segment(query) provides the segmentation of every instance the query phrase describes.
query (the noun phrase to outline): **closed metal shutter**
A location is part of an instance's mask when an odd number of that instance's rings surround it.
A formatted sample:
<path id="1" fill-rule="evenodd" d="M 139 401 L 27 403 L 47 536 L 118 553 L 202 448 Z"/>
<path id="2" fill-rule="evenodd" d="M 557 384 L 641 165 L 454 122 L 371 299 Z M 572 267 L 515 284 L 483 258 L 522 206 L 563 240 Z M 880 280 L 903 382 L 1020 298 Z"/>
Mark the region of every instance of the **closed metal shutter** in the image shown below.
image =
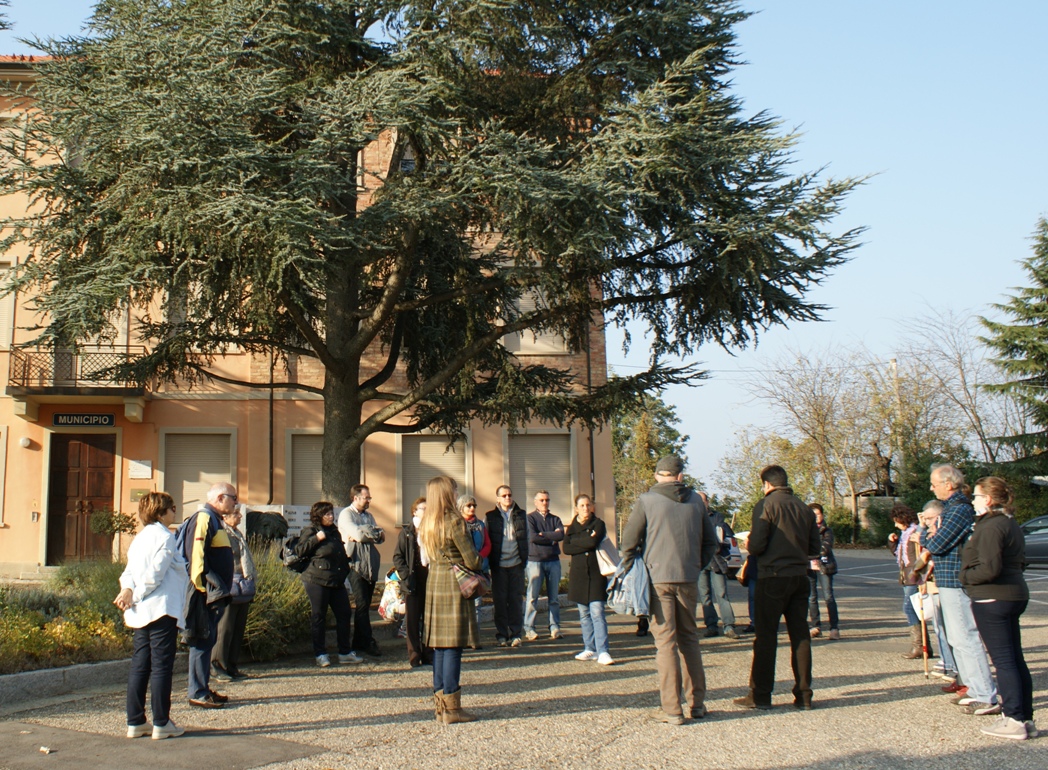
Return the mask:
<path id="1" fill-rule="evenodd" d="M 317 502 L 323 500 L 322 483 L 322 463 L 323 435 L 307 434 L 294 434 L 291 439 L 292 445 L 291 487 L 289 498 L 291 505 L 311 506 Z"/>
<path id="2" fill-rule="evenodd" d="M 432 478 L 439 475 L 447 475 L 457 482 L 460 494 L 466 493 L 466 447 L 462 441 L 457 441 L 448 450 L 448 437 L 439 435 L 425 436 L 412 435 L 402 437 L 401 523 L 408 523 L 411 515 L 410 507 L 416 498 L 425 496 L 427 483 Z"/>
<path id="3" fill-rule="evenodd" d="M 565 522 L 570 518 L 573 506 L 573 493 L 570 451 L 571 443 L 569 434 L 509 435 L 509 448 L 510 484 L 515 502 L 529 512 L 534 510 L 534 496 L 541 489 L 548 491 L 551 499 L 550 510 Z"/>
<path id="4" fill-rule="evenodd" d="M 12 342 L 14 307 L 15 295 L 11 294 L 0 298 L 0 348 L 6 349 L 10 347 Z M 9 262 L 0 262 L 0 281 L 6 281 L 9 276 L 11 265 Z"/>
<path id="5" fill-rule="evenodd" d="M 187 434 L 167 433 L 165 440 L 165 491 L 173 497 L 178 507 L 176 518 L 180 521 L 198 510 L 206 501 L 207 492 L 214 483 L 221 482 L 231 483 L 230 434 Z"/>

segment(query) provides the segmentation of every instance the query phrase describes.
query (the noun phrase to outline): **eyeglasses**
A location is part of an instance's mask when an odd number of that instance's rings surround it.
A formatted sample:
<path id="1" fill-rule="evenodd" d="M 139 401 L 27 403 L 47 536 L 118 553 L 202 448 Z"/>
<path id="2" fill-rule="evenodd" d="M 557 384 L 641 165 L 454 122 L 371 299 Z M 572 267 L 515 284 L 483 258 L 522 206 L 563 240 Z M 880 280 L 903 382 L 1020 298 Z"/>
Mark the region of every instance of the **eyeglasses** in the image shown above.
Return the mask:
<path id="1" fill-rule="evenodd" d="M 477 507 L 475 503 L 468 503 L 463 507 L 470 508 L 475 508 Z"/>
<path id="2" fill-rule="evenodd" d="M 505 499 L 512 498 L 512 494 L 507 493 L 507 494 L 498 495 L 500 499 Z"/>
<path id="3" fill-rule="evenodd" d="M 229 495 L 231 494 L 222 494 L 221 497 L 225 497 L 232 500 L 237 503 L 239 497 L 235 494 Z"/>
<path id="4" fill-rule="evenodd" d="M 977 493 L 972 495 L 973 499 L 982 497 L 983 498 L 987 498 L 990 496 L 989 495 L 982 493 Z"/>

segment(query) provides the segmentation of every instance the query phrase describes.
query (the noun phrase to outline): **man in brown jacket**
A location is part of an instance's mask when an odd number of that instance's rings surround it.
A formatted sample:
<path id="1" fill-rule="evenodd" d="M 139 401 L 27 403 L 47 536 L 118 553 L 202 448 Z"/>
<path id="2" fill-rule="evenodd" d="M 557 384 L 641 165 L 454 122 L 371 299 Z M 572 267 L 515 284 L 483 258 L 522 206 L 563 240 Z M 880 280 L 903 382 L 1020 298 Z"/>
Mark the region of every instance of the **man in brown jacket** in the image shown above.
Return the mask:
<path id="1" fill-rule="evenodd" d="M 749 694 L 734 700 L 734 704 L 747 708 L 770 709 L 775 676 L 775 665 L 779 619 L 784 616 L 790 641 L 795 685 L 793 689 L 795 707 L 806 710 L 812 707 L 812 672 L 811 641 L 806 619 L 810 587 L 807 573 L 810 560 L 819 558 L 821 544 L 814 515 L 810 508 L 791 492 L 786 472 L 782 467 L 773 465 L 763 469 L 760 475 L 765 496 L 754 508 L 748 544 L 749 558 L 757 558 L 758 572 L 755 595 L 755 636 Z"/>

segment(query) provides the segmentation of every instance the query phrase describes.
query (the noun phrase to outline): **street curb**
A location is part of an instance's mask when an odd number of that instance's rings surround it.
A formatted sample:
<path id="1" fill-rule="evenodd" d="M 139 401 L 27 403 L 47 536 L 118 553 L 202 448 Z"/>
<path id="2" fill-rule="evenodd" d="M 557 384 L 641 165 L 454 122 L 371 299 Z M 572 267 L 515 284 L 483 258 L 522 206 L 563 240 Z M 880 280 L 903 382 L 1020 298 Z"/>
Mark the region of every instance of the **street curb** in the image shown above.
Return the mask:
<path id="1" fill-rule="evenodd" d="M 63 667 L 0 675 L 0 702 L 6 706 L 34 699 L 41 699 L 88 691 L 103 686 L 126 686 L 130 667 L 130 658 L 119 660 L 78 664 Z M 387 621 L 374 618 L 372 624 L 372 632 L 376 640 L 395 640 L 399 622 Z M 286 657 L 312 653 L 311 643 L 307 640 L 292 646 Z M 188 668 L 188 655 L 181 651 L 176 657 L 174 673 L 184 674 Z M 485 603 L 479 610 L 479 621 L 483 623 L 491 620 L 493 612 L 492 605 Z M 540 611 L 546 610 L 546 598 L 540 598 L 538 605 Z M 566 594 L 560 596 L 562 605 L 566 604 Z"/>

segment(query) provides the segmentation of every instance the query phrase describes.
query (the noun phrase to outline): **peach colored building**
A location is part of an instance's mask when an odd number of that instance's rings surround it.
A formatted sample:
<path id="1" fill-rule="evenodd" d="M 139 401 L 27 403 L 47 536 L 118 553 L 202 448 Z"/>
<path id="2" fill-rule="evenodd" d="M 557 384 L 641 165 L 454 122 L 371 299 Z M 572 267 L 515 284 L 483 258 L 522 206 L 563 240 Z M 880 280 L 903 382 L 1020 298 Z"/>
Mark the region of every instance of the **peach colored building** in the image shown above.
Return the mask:
<path id="1" fill-rule="evenodd" d="M 125 318 L 119 339 L 103 345 L 82 345 L 73 350 L 36 350 L 27 344 L 32 335 L 25 329 L 34 319 L 23 296 L 0 299 L 0 371 L 5 386 L 0 402 L 0 576 L 31 576 L 63 562 L 121 552 L 129 540 L 93 535 L 88 524 L 93 511 L 112 510 L 133 513 L 141 493 L 160 489 L 174 495 L 180 516 L 196 509 L 214 481 L 231 481 L 248 507 L 270 504 L 308 505 L 320 498 L 320 454 L 323 437 L 323 402 L 312 394 L 251 389 L 218 383 L 189 389 L 167 384 L 135 389 L 99 379 L 94 373 L 145 348 L 134 336 L 135 317 Z M 477 498 L 481 511 L 493 508 L 495 487 L 509 482 L 519 504 L 531 511 L 533 494 L 540 488 L 551 492 L 553 512 L 567 520 L 575 493 L 591 492 L 610 531 L 615 531 L 610 433 L 535 425 L 517 434 L 476 423 L 449 453 L 447 437 L 425 433 L 406 435 L 375 434 L 364 444 L 362 480 L 373 492 L 372 510 L 387 531 L 383 560 L 390 561 L 398 527 L 409 517 L 409 506 L 431 476 L 446 472 Z M 540 357 L 570 364 L 581 386 L 603 384 L 607 378 L 603 330 L 593 326 L 591 350 L 571 354 L 558 337 L 508 336 L 504 343 L 520 357 Z M 216 371 L 231 378 L 266 384 L 272 371 L 268 358 L 233 352 L 216 364 Z M 362 154 L 366 169 L 380 179 L 392 158 L 393 137 L 383 136 Z M 18 57 L 0 57 L 0 79 L 31 82 L 32 61 Z M 292 361 L 286 376 L 316 385 L 321 374 L 313 360 Z M 0 199 L 0 216 L 26 209 L 26 200 Z M 24 255 L 0 254 L 0 270 L 10 270 Z M 8 104 L 0 104 L 0 120 L 15 121 L 23 118 Z"/>

